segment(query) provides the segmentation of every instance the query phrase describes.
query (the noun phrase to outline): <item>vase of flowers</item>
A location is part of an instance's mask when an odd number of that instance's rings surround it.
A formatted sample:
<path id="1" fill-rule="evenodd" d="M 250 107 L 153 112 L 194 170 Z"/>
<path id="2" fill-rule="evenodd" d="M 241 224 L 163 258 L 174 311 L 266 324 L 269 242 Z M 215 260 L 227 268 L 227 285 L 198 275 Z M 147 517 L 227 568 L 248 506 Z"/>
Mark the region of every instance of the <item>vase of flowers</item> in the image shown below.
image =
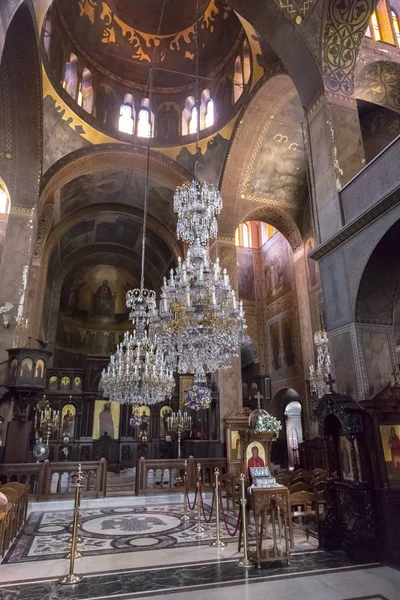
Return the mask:
<path id="1" fill-rule="evenodd" d="M 196 410 L 206 409 L 210 407 L 211 401 L 211 390 L 207 386 L 203 386 L 195 384 L 193 384 L 189 389 L 185 391 L 185 406 L 192 410 Z"/>
<path id="2" fill-rule="evenodd" d="M 281 422 L 272 415 L 266 413 L 259 416 L 254 427 L 254 432 L 257 434 L 263 434 L 263 436 L 273 438 L 278 436 L 279 432 L 282 428 Z"/>

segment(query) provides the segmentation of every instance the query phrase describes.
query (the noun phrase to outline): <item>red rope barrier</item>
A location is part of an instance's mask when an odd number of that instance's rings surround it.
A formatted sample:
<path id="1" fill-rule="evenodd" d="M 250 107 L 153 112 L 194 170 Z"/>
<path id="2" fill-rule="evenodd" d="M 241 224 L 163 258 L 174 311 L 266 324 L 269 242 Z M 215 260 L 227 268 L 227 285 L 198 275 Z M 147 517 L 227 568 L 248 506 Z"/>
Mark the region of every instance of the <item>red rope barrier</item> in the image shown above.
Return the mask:
<path id="1" fill-rule="evenodd" d="M 219 499 L 222 512 L 222 515 L 225 526 L 227 532 L 230 537 L 235 537 L 239 529 L 241 522 L 241 511 L 239 511 L 239 515 L 236 527 L 233 533 L 230 530 L 228 524 L 226 520 L 225 513 L 222 500 L 222 493 L 220 488 L 219 490 Z"/>
<path id="2" fill-rule="evenodd" d="M 188 485 L 186 491 L 187 497 L 188 507 L 190 511 L 193 511 L 196 505 L 198 489 L 196 488 L 194 500 L 193 505 L 190 504 L 189 493 Z"/>
<path id="3" fill-rule="evenodd" d="M 212 500 L 212 504 L 211 506 L 210 515 L 208 519 L 207 519 L 204 508 L 204 505 L 201 487 L 200 485 L 200 498 L 202 509 L 204 519 L 206 523 L 210 523 L 212 518 L 214 507 L 215 498 L 215 494 L 213 490 Z"/>

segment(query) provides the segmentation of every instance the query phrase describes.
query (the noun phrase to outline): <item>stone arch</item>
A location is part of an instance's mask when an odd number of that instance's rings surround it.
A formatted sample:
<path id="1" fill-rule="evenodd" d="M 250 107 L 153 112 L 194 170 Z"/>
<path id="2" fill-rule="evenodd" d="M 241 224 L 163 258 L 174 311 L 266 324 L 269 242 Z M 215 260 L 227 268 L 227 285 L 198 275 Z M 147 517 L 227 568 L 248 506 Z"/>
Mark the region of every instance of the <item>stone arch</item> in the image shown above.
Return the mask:
<path id="1" fill-rule="evenodd" d="M 41 73 L 35 12 L 30 0 L 23 2 L 12 3 L 14 10 L 9 6 L 9 24 L 4 42 L 0 71 L 1 108 L 0 113 L 1 130 L 3 131 L 1 147 L 4 154 L 1 167 L 1 174 L 9 189 L 12 205 L 29 209 L 35 206 L 39 192 L 42 163 L 42 122 Z"/>
<path id="2" fill-rule="evenodd" d="M 391 326 L 393 325 L 393 318 L 394 304 L 400 280 L 400 265 L 398 261 L 398 257 L 400 250 L 400 221 L 396 221 L 380 239 L 369 255 L 359 284 L 356 305 L 356 322 Z"/>
<path id="3" fill-rule="evenodd" d="M 37 337 L 41 334 L 41 329 L 46 286 L 50 258 L 55 250 L 56 246 L 62 235 L 84 220 L 101 215 L 108 216 L 109 214 L 133 217 L 138 219 L 142 219 L 142 212 L 138 209 L 126 205 L 116 204 L 103 204 L 84 207 L 71 213 L 59 222 L 49 234 L 42 249 L 40 259 L 36 265 L 37 272 L 33 280 L 35 288 L 35 296 L 34 301 L 35 311 L 31 318 L 30 327 L 30 332 Z M 148 228 L 152 230 L 159 235 L 162 240 L 168 245 L 174 258 L 176 258 L 181 254 L 178 243 L 172 232 L 161 223 L 151 216 L 148 216 Z M 112 249 L 119 252 L 129 252 L 126 248 L 120 246 L 114 245 Z M 91 245 L 82 252 L 83 256 L 87 254 L 89 247 L 93 253 L 95 247 Z M 97 248 L 100 248 L 101 244 L 96 244 Z M 53 206 L 49 204 L 45 206 Z"/>
<path id="4" fill-rule="evenodd" d="M 300 250 L 303 246 L 303 241 L 299 230 L 294 220 L 281 209 L 272 206 L 266 206 L 264 207 L 258 208 L 247 213 L 240 219 L 239 223 L 251 221 L 261 221 L 269 224 L 278 229 L 287 240 L 292 248 L 293 252 Z"/>
<path id="5" fill-rule="evenodd" d="M 268 43 L 280 58 L 294 82 L 305 107 L 310 107 L 323 90 L 323 81 L 317 58 L 306 41 L 303 28 L 299 28 L 295 21 L 291 19 L 287 12 L 281 7 L 283 3 L 273 2 L 250 2 L 246 0 L 230 0 L 229 4 L 252 25 L 261 36 L 266 39 Z"/>
<path id="6" fill-rule="evenodd" d="M 122 258 L 133 274 L 133 270 L 139 282 L 140 275 L 140 258 L 136 256 L 126 248 L 120 247 L 110 244 L 88 246 L 83 252 L 76 252 L 67 257 L 59 266 L 54 275 L 51 288 L 51 297 L 47 308 L 46 315 L 43 309 L 40 313 L 40 332 L 54 347 L 56 334 L 61 295 L 62 287 L 65 280 L 71 271 L 84 266 L 88 259 L 92 258 L 95 253 L 103 263 L 103 258 L 107 260 L 107 264 L 113 265 L 118 257 Z M 156 275 L 154 272 L 151 279 L 156 280 Z"/>
<path id="7" fill-rule="evenodd" d="M 237 126 L 225 164 L 221 182 L 221 192 L 224 203 L 224 209 L 219 220 L 219 226 L 222 234 L 233 236 L 237 226 L 241 222 L 248 220 L 248 216 L 259 211 L 271 211 L 271 215 L 280 215 L 281 220 L 285 219 L 286 209 L 293 205 L 278 198 L 252 195 L 246 192 L 246 182 L 249 180 L 261 147 L 270 127 L 274 122 L 275 116 L 280 113 L 285 105 L 297 98 L 297 91 L 290 77 L 284 73 L 276 73 L 269 78 L 259 89 L 249 104 L 245 113 Z M 259 220 L 265 220 L 262 216 Z"/>
<path id="8" fill-rule="evenodd" d="M 142 174 L 146 172 L 146 150 L 122 144 L 98 144 L 72 152 L 55 163 L 47 172 L 44 178 L 38 207 L 45 205 L 51 198 L 53 193 L 69 182 L 81 175 L 98 172 L 105 169 L 120 168 L 133 169 Z M 173 161 L 151 151 L 150 160 L 150 171 L 153 179 L 173 189 L 177 186 L 190 181 L 191 175 Z"/>

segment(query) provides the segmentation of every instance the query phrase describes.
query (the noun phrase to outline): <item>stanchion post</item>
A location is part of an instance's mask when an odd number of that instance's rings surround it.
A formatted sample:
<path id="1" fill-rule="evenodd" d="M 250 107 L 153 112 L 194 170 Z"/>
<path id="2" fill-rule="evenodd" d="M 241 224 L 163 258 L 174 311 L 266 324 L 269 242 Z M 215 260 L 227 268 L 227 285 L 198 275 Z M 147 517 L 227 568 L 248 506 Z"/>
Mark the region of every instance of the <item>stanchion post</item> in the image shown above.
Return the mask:
<path id="1" fill-rule="evenodd" d="M 197 490 L 197 523 L 193 531 L 196 533 L 203 533 L 205 532 L 205 528 L 201 525 L 201 465 L 199 462 L 197 465 L 197 469 L 198 475 L 196 484 Z"/>
<path id="2" fill-rule="evenodd" d="M 217 466 L 214 471 L 215 479 L 215 495 L 216 517 L 216 538 L 210 545 L 211 547 L 222 548 L 226 547 L 228 545 L 224 541 L 220 539 L 220 516 L 219 493 L 219 470 Z"/>
<path id="3" fill-rule="evenodd" d="M 242 515 L 242 533 L 244 552 L 243 558 L 238 561 L 237 566 L 247 568 L 254 566 L 253 562 L 248 558 L 248 546 L 247 523 L 247 513 L 246 508 L 247 502 L 245 490 L 245 475 L 242 473 L 240 477 L 241 483 L 241 499 L 240 499 Z"/>
<path id="4" fill-rule="evenodd" d="M 189 461 L 185 460 L 184 465 L 184 511 L 182 515 L 181 516 L 181 522 L 183 523 L 189 521 L 189 516 L 187 512 L 187 496 L 188 492 L 187 485 L 187 470 L 188 462 Z"/>
<path id="5" fill-rule="evenodd" d="M 79 514 L 80 496 L 82 477 L 81 465 L 79 465 L 78 475 L 75 490 L 75 502 L 73 520 L 73 524 L 71 546 L 69 557 L 69 573 L 58 580 L 59 583 L 63 585 L 70 585 L 78 583 L 82 580 L 82 576 L 74 573 L 74 566 L 76 555 L 78 531 Z"/>

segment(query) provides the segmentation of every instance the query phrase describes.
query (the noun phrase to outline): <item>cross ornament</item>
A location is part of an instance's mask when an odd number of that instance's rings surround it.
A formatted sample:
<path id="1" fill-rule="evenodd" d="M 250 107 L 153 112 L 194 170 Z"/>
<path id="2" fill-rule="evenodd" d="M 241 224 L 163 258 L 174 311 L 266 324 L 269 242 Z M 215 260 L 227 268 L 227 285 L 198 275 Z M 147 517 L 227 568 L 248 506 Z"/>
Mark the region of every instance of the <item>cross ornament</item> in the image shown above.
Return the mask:
<path id="1" fill-rule="evenodd" d="M 328 385 L 329 393 L 332 394 L 333 394 L 335 390 L 333 388 L 333 384 L 336 383 L 336 380 L 332 378 L 332 374 L 330 372 L 328 375 L 328 380 L 326 383 L 327 387 Z"/>

